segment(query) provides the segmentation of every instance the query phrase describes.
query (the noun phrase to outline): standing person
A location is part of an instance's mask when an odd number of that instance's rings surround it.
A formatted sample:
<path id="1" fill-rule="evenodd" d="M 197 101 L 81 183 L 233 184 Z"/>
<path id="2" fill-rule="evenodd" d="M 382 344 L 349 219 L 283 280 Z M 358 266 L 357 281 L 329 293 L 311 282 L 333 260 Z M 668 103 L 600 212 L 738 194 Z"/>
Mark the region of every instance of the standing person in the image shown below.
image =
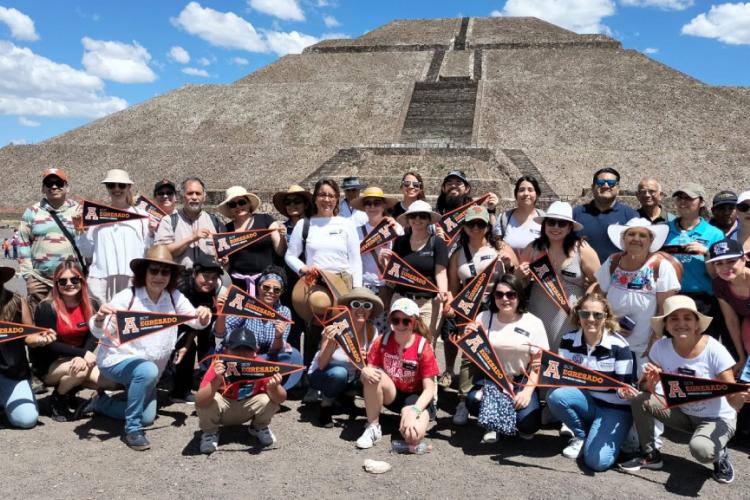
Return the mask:
<path id="1" fill-rule="evenodd" d="M 40 301 L 47 297 L 52 287 L 52 277 L 55 270 L 61 262 L 69 258 L 75 258 L 82 263 L 83 259 L 75 244 L 75 229 L 72 220 L 78 210 L 78 205 L 75 201 L 67 199 L 69 188 L 67 174 L 62 169 L 50 168 L 42 172 L 42 200 L 25 210 L 18 228 L 19 243 L 19 272 L 26 282 L 27 296 L 32 312 Z"/>
<path id="2" fill-rule="evenodd" d="M 278 263 L 286 251 L 287 241 L 278 231 L 272 231 L 268 237 L 221 259 L 222 264 L 228 265 L 229 273 L 233 284 L 255 297 L 255 281 L 263 270 L 273 264 Z M 232 186 L 226 190 L 224 200 L 218 207 L 218 211 L 231 221 L 225 226 L 227 232 L 275 229 L 283 228 L 283 223 L 276 222 L 270 214 L 254 213 L 260 205 L 260 198 L 256 195 L 247 191 L 243 186 Z"/>
<path id="3" fill-rule="evenodd" d="M 576 459 L 582 454 L 586 465 L 595 472 L 605 471 L 614 464 L 622 444 L 627 435 L 632 423 L 629 400 L 637 394 L 634 388 L 608 389 L 593 389 L 585 390 L 573 387 L 560 387 L 551 391 L 546 400 L 552 414 L 563 422 L 572 431 L 573 436 L 562 453 L 566 458 Z M 560 356 L 629 385 L 635 382 L 633 360 L 627 341 L 616 332 L 618 324 L 610 305 L 604 296 L 595 293 L 584 296 L 574 308 L 571 316 L 576 330 L 564 335 L 559 348 Z"/>
<path id="4" fill-rule="evenodd" d="M 653 224 L 666 223 L 674 219 L 675 215 L 667 210 L 661 205 L 664 195 L 661 184 L 656 179 L 650 178 L 644 178 L 639 182 L 636 192 L 636 197 L 641 205 L 637 211 L 640 217 L 647 219 Z"/>
<path id="5" fill-rule="evenodd" d="M 462 170 L 451 170 L 445 177 L 441 185 L 441 192 L 437 199 L 436 210 L 441 216 L 473 200 L 472 199 L 471 192 L 472 188 L 466 175 Z M 490 215 L 490 225 L 494 226 L 496 209 L 499 199 L 496 194 L 490 192 L 488 197 L 484 204 Z"/>
<path id="6" fill-rule="evenodd" d="M 83 414 L 91 410 L 113 418 L 125 421 L 123 441 L 129 447 L 140 452 L 151 447 L 143 429 L 156 419 L 156 385 L 168 362 L 175 346 L 178 328 L 173 326 L 125 344 L 119 342 L 114 315 L 116 311 L 138 311 L 197 316 L 185 324 L 196 329 L 204 328 L 210 323 L 211 313 L 206 307 L 194 308 L 190 303 L 176 288 L 181 270 L 166 246 L 157 244 L 150 248 L 143 258 L 134 259 L 130 264 L 133 274 L 133 286 L 116 294 L 111 303 L 103 304 L 98 311 L 89 321 L 91 331 L 100 341 L 96 361 L 102 377 L 126 387 L 126 400 L 117 399 L 106 394 L 94 397 L 85 408 Z"/>
<path id="7" fill-rule="evenodd" d="M 679 295 L 668 298 L 664 305 L 664 314 L 652 318 L 652 328 L 659 338 L 665 332 L 669 334 L 655 342 L 649 353 L 650 362 L 643 369 L 648 392 L 640 393 L 631 403 L 634 421 L 638 432 L 642 455 L 620 464 L 620 468 L 627 471 L 636 471 L 642 469 L 660 469 L 663 465 L 661 453 L 655 448 L 654 417 L 666 426 L 691 435 L 689 445 L 692 456 L 699 462 L 713 465 L 713 478 L 719 483 L 731 483 L 734 479 L 734 470 L 729 458 L 726 446 L 736 430 L 737 412 L 750 397 L 750 392 L 736 393 L 728 396 L 667 408 L 657 395 L 664 393 L 659 378 L 660 372 L 688 375 L 700 378 L 716 379 L 729 383 L 736 382 L 732 372 L 735 361 L 724 346 L 711 337 L 703 334 L 712 319 L 699 312 L 694 301 L 688 297 Z"/>
<path id="8" fill-rule="evenodd" d="M 85 231 L 81 224 L 77 224 L 79 233 L 76 239 L 77 244 L 83 256 L 91 261 L 87 280 L 90 295 L 102 304 L 109 302 L 115 294 L 129 286 L 132 273 L 129 265 L 132 260 L 143 256 L 147 248 L 153 244 L 153 238 L 149 226 L 149 217 L 139 219 L 92 227 Z M 118 169 L 108 170 L 105 179 L 101 182 L 109 193 L 111 206 L 135 214 L 148 216 L 148 212 L 134 206 L 133 183 L 126 171 Z M 83 214 L 79 211 L 75 220 L 80 221 Z"/>
<path id="9" fill-rule="evenodd" d="M 542 234 L 523 250 L 520 259 L 519 274 L 528 280 L 531 275 L 528 265 L 546 253 L 561 282 L 569 305 L 571 309 L 585 293 L 588 284 L 595 282 L 595 274 L 600 266 L 598 258 L 592 247 L 578 237 L 576 231 L 581 231 L 582 225 L 572 219 L 572 207 L 566 202 L 556 201 L 551 204 L 545 215 L 534 219 L 542 226 Z M 562 336 L 573 329 L 568 313 L 551 300 L 537 282 L 533 281 L 531 287 L 529 312 L 540 318 L 545 324 L 551 351 L 557 351 Z"/>
<path id="10" fill-rule="evenodd" d="M 168 217 L 177 210 L 176 201 L 176 186 L 174 182 L 168 179 L 164 178 L 163 179 L 155 183 L 153 191 L 153 201 Z"/>
<path id="11" fill-rule="evenodd" d="M 342 180 L 341 189 L 345 195 L 344 199 L 339 202 L 339 215 L 347 219 L 351 219 L 356 227 L 365 224 L 367 221 L 367 215 L 362 211 L 352 207 L 351 203 L 360 196 L 360 191 L 368 186 L 359 181 L 358 177 L 346 177 Z"/>
<path id="12" fill-rule="evenodd" d="M 525 175 L 516 180 L 514 191 L 514 195 L 516 202 L 516 207 L 503 212 L 497 221 L 493 229 L 493 234 L 507 244 L 518 254 L 535 239 L 541 235 L 541 226 L 533 219 L 544 215 L 544 211 L 535 207 L 541 190 L 537 179 L 530 175 Z"/>
<path id="13" fill-rule="evenodd" d="M 18 229 L 14 229 L 13 235 L 10 241 L 12 248 L 12 258 L 14 259 L 18 259 L 18 248 L 21 243 Z"/>
<path id="14" fill-rule="evenodd" d="M 732 239 L 735 239 L 742 246 L 743 250 L 748 257 L 750 257 L 750 191 L 745 191 L 740 194 L 738 198 L 737 208 L 738 231 Z"/>
<path id="15" fill-rule="evenodd" d="M 393 217 L 396 218 L 403 214 L 414 201 L 425 199 L 424 184 L 421 175 L 413 171 L 409 171 L 402 176 L 400 188 L 402 195 L 402 200 L 392 207 L 389 214 Z"/>
<path id="16" fill-rule="evenodd" d="M 31 387 L 31 372 L 26 354 L 26 346 L 33 348 L 42 347 L 56 341 L 55 331 L 48 331 L 27 336 L 16 340 L 0 343 L 0 406 L 4 411 L 7 419 L 12 427 L 30 429 L 36 425 L 39 413 L 36 400 Z M 0 321 L 4 321 L 32 325 L 31 315 L 26 300 L 19 295 L 10 291 L 3 285 L 15 276 L 15 268 L 1 266 L 0 271 Z"/>
<path id="17" fill-rule="evenodd" d="M 7 259 L 11 259 L 11 254 L 10 249 L 11 251 L 11 245 L 9 239 L 5 237 L 2 243 L 2 248 L 4 252 L 4 258 Z"/>
<path id="18" fill-rule="evenodd" d="M 595 171 L 591 188 L 593 197 L 592 201 L 583 205 L 577 205 L 573 210 L 573 219 L 583 227 L 578 232 L 579 237 L 585 238 L 597 254 L 601 263 L 618 250 L 612 243 L 607 234 L 607 228 L 612 224 L 625 224 L 628 220 L 638 217 L 638 213 L 632 208 L 617 201 L 619 191 L 620 175 L 618 171 L 610 167 L 606 167 Z"/>
<path id="19" fill-rule="evenodd" d="M 361 373 L 368 424 L 356 443 L 357 448 L 368 449 L 375 445 L 382 437 L 379 417 L 383 407 L 400 414 L 399 432 L 410 446 L 417 446 L 424 437 L 429 423 L 436 419 L 436 409 L 433 401 L 436 390 L 434 378 L 439 372 L 438 364 L 428 338 L 429 333 L 420 318 L 420 309 L 416 303 L 406 298 L 394 300 L 388 318 L 392 331 L 376 338 L 371 347 L 367 357 L 367 365 Z"/>
<path id="20" fill-rule="evenodd" d="M 737 212 L 738 195 L 732 191 L 726 190 L 718 193 L 714 196 L 711 209 L 711 218 L 708 222 L 722 231 L 727 238 L 734 238 L 738 231 Z"/>

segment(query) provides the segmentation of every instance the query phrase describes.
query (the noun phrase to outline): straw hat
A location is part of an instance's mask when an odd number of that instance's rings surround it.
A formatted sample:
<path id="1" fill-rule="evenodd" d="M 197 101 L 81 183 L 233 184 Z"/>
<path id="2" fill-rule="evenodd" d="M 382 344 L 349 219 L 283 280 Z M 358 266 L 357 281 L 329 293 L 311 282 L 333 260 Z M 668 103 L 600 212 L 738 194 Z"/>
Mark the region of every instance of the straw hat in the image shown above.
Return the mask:
<path id="1" fill-rule="evenodd" d="M 383 200 L 386 209 L 390 209 L 398 203 L 397 199 L 389 197 L 386 197 L 382 189 L 378 187 L 369 187 L 362 191 L 359 197 L 351 202 L 351 207 L 360 210 L 364 210 L 364 198 L 377 198 Z"/>
<path id="2" fill-rule="evenodd" d="M 120 169 L 112 169 L 107 171 L 107 174 L 105 178 L 101 183 L 104 184 L 111 183 L 130 184 L 130 185 L 134 184 L 130 178 L 128 173 L 124 170 Z"/>
<path id="3" fill-rule="evenodd" d="M 16 272 L 14 268 L 6 266 L 0 266 L 0 284 L 4 284 L 15 276 Z M 381 304 L 381 310 L 382 308 L 382 302 Z"/>
<path id="4" fill-rule="evenodd" d="M 695 303 L 692 298 L 682 295 L 675 295 L 666 299 L 664 303 L 664 314 L 660 316 L 654 316 L 651 320 L 651 325 L 654 332 L 660 335 L 663 333 L 667 316 L 680 309 L 684 309 L 694 312 L 698 318 L 699 328 L 699 333 L 704 332 L 709 326 L 713 318 L 702 314 L 698 311 Z"/>
<path id="5" fill-rule="evenodd" d="M 397 220 L 402 226 L 407 227 L 407 220 L 409 215 L 415 213 L 426 213 L 430 215 L 430 223 L 437 223 L 441 219 L 440 215 L 433 211 L 429 204 L 421 199 L 413 202 L 406 211 L 397 218 Z"/>
<path id="6" fill-rule="evenodd" d="M 292 292 L 292 306 L 302 319 L 308 322 L 312 320 L 317 316 L 322 318 L 325 314 L 327 309 L 337 304 L 337 299 L 349 292 L 350 286 L 339 274 L 325 271 L 321 271 L 336 292 L 333 295 L 321 278 L 317 279 L 313 284 L 309 284 L 307 280 L 303 278 L 297 282 Z"/>
<path id="7" fill-rule="evenodd" d="M 366 301 L 373 304 L 373 309 L 370 318 L 374 317 L 382 313 L 384 309 L 383 301 L 376 295 L 368 289 L 364 287 L 358 287 L 353 289 L 339 298 L 338 303 L 340 305 L 348 306 L 354 300 Z"/>
<path id="8" fill-rule="evenodd" d="M 176 263 L 171 253 L 168 249 L 166 245 L 156 244 L 149 248 L 143 258 L 137 258 L 130 261 L 130 269 L 137 273 L 137 270 L 141 265 L 150 263 L 150 262 L 172 266 L 179 270 L 184 266 Z"/>
<path id="9" fill-rule="evenodd" d="M 231 209 L 225 204 L 237 198 L 243 197 L 248 200 L 249 210 L 252 213 L 257 209 L 261 202 L 258 196 L 249 192 L 243 186 L 232 186 L 225 191 L 225 199 L 221 202 L 217 208 L 219 212 L 227 218 L 232 219 Z"/>
<path id="10" fill-rule="evenodd" d="M 544 219 L 547 218 L 567 221 L 573 224 L 573 231 L 579 231 L 584 228 L 580 223 L 574 220 L 572 216 L 573 209 L 569 203 L 561 201 L 554 201 L 549 207 L 545 214 L 538 216 L 533 219 L 537 224 L 542 224 Z"/>
<path id="11" fill-rule="evenodd" d="M 312 194 L 299 185 L 293 184 L 285 191 L 280 191 L 275 193 L 272 198 L 272 204 L 281 215 L 286 215 L 286 211 L 285 200 L 287 196 L 293 195 L 297 195 L 305 199 L 310 206 L 312 203 Z"/>
<path id="12" fill-rule="evenodd" d="M 607 230 L 609 238 L 615 246 L 621 250 L 624 249 L 623 235 L 630 228 L 645 228 L 652 234 L 652 242 L 649 249 L 650 254 L 658 251 L 664 244 L 668 236 L 669 228 L 667 224 L 653 224 L 648 219 L 638 217 L 630 219 L 626 224 L 613 224 L 609 226 Z"/>

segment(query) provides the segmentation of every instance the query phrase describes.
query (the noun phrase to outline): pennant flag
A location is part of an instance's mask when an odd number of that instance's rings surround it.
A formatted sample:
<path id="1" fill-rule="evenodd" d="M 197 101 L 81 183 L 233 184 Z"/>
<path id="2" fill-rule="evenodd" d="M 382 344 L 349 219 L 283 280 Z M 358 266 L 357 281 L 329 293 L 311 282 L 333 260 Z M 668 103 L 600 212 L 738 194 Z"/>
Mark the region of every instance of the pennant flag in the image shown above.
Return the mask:
<path id="1" fill-rule="evenodd" d="M 49 328 L 45 328 L 11 322 L 0 321 L 0 343 L 8 342 L 20 339 L 30 335 L 45 332 Z"/>
<path id="2" fill-rule="evenodd" d="M 119 345 L 131 342 L 160 331 L 167 328 L 180 325 L 195 318 L 197 316 L 189 315 L 182 315 L 161 313 L 140 311 L 135 311 L 119 310 L 115 314 Z"/>
<path id="3" fill-rule="evenodd" d="M 335 339 L 344 352 L 356 367 L 361 370 L 365 367 L 365 362 L 357 336 L 354 328 L 350 310 L 346 308 L 341 309 L 337 307 L 333 308 L 329 308 L 329 310 L 340 312 L 327 321 L 321 323 L 324 327 L 333 326 L 336 330 L 335 335 Z"/>
<path id="4" fill-rule="evenodd" d="M 231 286 L 222 309 L 217 314 L 237 316 L 254 319 L 277 321 L 292 323 L 290 319 L 283 316 L 276 311 L 271 307 L 233 285 Z"/>
<path id="5" fill-rule="evenodd" d="M 83 227 L 91 227 L 147 218 L 148 216 L 130 212 L 126 210 L 116 208 L 106 205 L 85 200 L 83 200 L 83 210 L 82 223 Z"/>
<path id="6" fill-rule="evenodd" d="M 392 284 L 404 286 L 419 290 L 438 293 L 438 289 L 436 285 L 431 282 L 400 257 L 394 253 L 383 271 L 382 279 L 387 282 Z"/>
<path id="7" fill-rule="evenodd" d="M 455 341 L 453 337 L 451 340 L 463 353 L 467 358 L 475 364 L 500 388 L 507 393 L 512 396 L 514 395 L 512 384 L 506 375 L 501 362 L 490 342 L 487 333 L 481 325 L 475 332 L 467 333 Z"/>
<path id="8" fill-rule="evenodd" d="M 285 376 L 305 369 L 305 366 L 268 361 L 259 357 L 253 358 L 249 358 L 227 354 L 217 354 L 209 357 L 215 360 L 220 360 L 224 362 L 226 369 L 224 376 L 224 381 L 229 385 L 245 382 L 253 382 L 279 374 Z"/>
<path id="9" fill-rule="evenodd" d="M 478 313 L 481 306 L 485 291 L 494 274 L 497 261 L 497 256 L 484 270 L 476 275 L 457 295 L 450 305 L 458 315 L 470 322 L 474 321 Z"/>
<path id="10" fill-rule="evenodd" d="M 373 251 L 382 246 L 387 244 L 392 241 L 398 236 L 395 229 L 388 219 L 383 219 L 378 225 L 373 228 L 360 244 L 360 253 L 363 254 Z"/>
<path id="11" fill-rule="evenodd" d="M 162 219 L 166 214 L 162 209 L 158 207 L 155 203 L 148 198 L 143 195 L 139 195 L 139 196 L 135 201 L 135 207 L 141 209 L 145 211 L 152 217 L 158 221 Z"/>
<path id="12" fill-rule="evenodd" d="M 489 197 L 489 193 L 480 198 L 469 202 L 443 215 L 442 219 L 438 222 L 438 226 L 443 229 L 443 238 L 448 246 L 450 246 L 458 235 L 459 233 L 468 208 L 475 205 L 480 205 Z"/>
<path id="13" fill-rule="evenodd" d="M 529 268 L 534 278 L 542 289 L 557 306 L 567 313 L 570 313 L 570 307 L 565 290 L 562 285 L 561 281 L 550 260 L 548 254 L 545 253 L 535 261 L 529 263 Z"/>
<path id="14" fill-rule="evenodd" d="M 665 393 L 664 397 L 667 407 L 672 407 L 721 397 L 748 390 L 749 385 L 695 377 L 685 375 L 668 373 L 662 371 L 659 375 L 663 389 Z"/>
<path id="15" fill-rule="evenodd" d="M 213 243 L 216 250 L 216 254 L 219 259 L 230 255 L 270 236 L 271 232 L 276 231 L 276 229 L 256 229 L 258 230 L 243 231 L 220 233 L 212 235 Z"/>
<path id="16" fill-rule="evenodd" d="M 590 369 L 562 357 L 550 351 L 536 347 L 542 352 L 541 359 L 540 377 L 536 387 L 575 387 L 581 389 L 617 389 L 621 387 L 631 387 L 598 371 Z"/>

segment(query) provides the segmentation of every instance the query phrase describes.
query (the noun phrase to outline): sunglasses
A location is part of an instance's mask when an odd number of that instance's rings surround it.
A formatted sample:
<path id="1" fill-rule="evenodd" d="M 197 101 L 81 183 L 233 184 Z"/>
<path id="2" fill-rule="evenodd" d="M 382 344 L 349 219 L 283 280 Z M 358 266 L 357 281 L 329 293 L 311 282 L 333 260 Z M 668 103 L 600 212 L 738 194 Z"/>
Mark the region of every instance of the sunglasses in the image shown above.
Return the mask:
<path id="1" fill-rule="evenodd" d="M 517 299 L 518 295 L 515 291 L 509 291 L 505 292 L 501 291 L 496 291 L 494 294 L 496 299 L 498 299 L 503 300 L 501 299 L 513 300 Z"/>
<path id="2" fill-rule="evenodd" d="M 236 201 L 230 201 L 226 203 L 227 207 L 231 209 L 237 208 L 238 207 L 242 207 L 248 205 L 248 201 L 244 198 Z"/>
<path id="3" fill-rule="evenodd" d="M 156 195 L 158 197 L 171 197 L 175 195 L 175 192 L 173 191 L 159 191 L 161 192 L 157 192 Z"/>
<path id="4" fill-rule="evenodd" d="M 381 200 L 368 200 L 363 202 L 363 206 L 366 207 L 377 207 L 383 205 L 383 201 Z"/>
<path id="5" fill-rule="evenodd" d="M 303 204 L 304 202 L 302 199 L 298 198 L 286 198 L 284 201 L 284 205 L 287 206 L 299 204 Z"/>
<path id="6" fill-rule="evenodd" d="M 593 317 L 596 320 L 600 320 L 606 317 L 606 313 L 602 312 L 589 311 L 583 310 L 579 310 L 578 315 L 580 319 L 585 320 L 589 319 Z"/>
<path id="7" fill-rule="evenodd" d="M 372 310 L 374 306 L 371 302 L 365 301 L 354 300 L 350 302 L 350 308 L 355 309 Z"/>
<path id="8" fill-rule="evenodd" d="M 79 277 L 75 276 L 76 277 L 66 278 L 60 278 L 57 280 L 57 284 L 61 286 L 67 286 L 68 284 L 75 285 L 80 285 L 82 281 L 83 280 Z"/>
<path id="9" fill-rule="evenodd" d="M 164 276 L 162 277 L 171 276 L 172 272 L 173 271 L 169 268 L 157 267 L 148 267 L 148 273 L 154 276 L 159 275 Z"/>
<path id="10" fill-rule="evenodd" d="M 422 184 L 421 182 L 417 181 L 402 181 L 401 185 L 404 187 L 409 188 L 421 188 Z"/>
<path id="11" fill-rule="evenodd" d="M 545 220 L 547 226 L 550 227 L 556 227 L 565 228 L 571 225 L 572 225 L 572 223 L 568 221 L 563 220 L 559 219 L 549 218 Z"/>
<path id="12" fill-rule="evenodd" d="M 60 188 L 64 187 L 66 183 L 62 180 L 60 179 L 55 178 L 51 179 L 47 179 L 43 180 L 43 186 L 49 189 Z"/>
<path id="13" fill-rule="evenodd" d="M 615 179 L 595 179 L 594 184 L 598 187 L 604 187 L 605 185 L 611 188 L 616 186 L 617 184 L 618 186 L 619 181 Z"/>
<path id="14" fill-rule="evenodd" d="M 129 187 L 130 186 L 129 184 L 121 183 L 105 183 L 106 188 L 109 189 L 113 189 L 117 188 L 118 189 L 123 190 Z"/>
<path id="15" fill-rule="evenodd" d="M 750 210 L 750 204 L 745 203 L 741 203 L 735 206 L 738 212 L 744 213 Z"/>
<path id="16" fill-rule="evenodd" d="M 476 228 L 483 229 L 487 227 L 488 225 L 487 223 L 481 220 L 471 220 L 473 221 L 466 222 L 465 225 L 469 228 Z"/>
<path id="17" fill-rule="evenodd" d="M 414 219 L 422 219 L 429 220 L 430 218 L 430 214 L 421 212 L 417 213 L 415 213 L 407 214 L 407 219 L 413 220 Z"/>
<path id="18" fill-rule="evenodd" d="M 391 325 L 395 327 L 401 325 L 405 326 L 409 326 L 413 323 L 413 318 L 409 317 L 391 317 L 390 320 Z"/>
<path id="19" fill-rule="evenodd" d="M 277 295 L 281 293 L 282 292 L 282 288 L 263 284 L 265 285 L 261 285 L 261 289 L 263 292 L 270 293 Z"/>

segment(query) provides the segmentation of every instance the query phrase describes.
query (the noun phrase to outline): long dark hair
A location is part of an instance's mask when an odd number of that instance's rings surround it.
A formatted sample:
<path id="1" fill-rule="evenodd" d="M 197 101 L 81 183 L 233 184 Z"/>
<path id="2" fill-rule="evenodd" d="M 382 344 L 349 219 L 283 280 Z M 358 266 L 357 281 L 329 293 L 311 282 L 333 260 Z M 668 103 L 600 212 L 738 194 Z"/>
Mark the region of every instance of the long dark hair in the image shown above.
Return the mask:
<path id="1" fill-rule="evenodd" d="M 335 216 L 339 214 L 340 189 L 337 183 L 333 179 L 327 178 L 322 178 L 315 183 L 314 187 L 313 196 L 312 211 L 312 215 L 317 215 L 317 206 L 315 202 L 318 196 L 320 190 L 322 186 L 326 185 L 330 187 L 334 190 L 336 197 L 336 203 L 333 210 L 333 215 Z"/>
<path id="2" fill-rule="evenodd" d="M 402 175 L 402 183 L 406 178 L 408 176 L 412 176 L 417 179 L 421 186 L 420 191 L 417 197 L 420 201 L 425 199 L 425 187 L 422 176 L 418 173 L 413 171 L 408 171 Z"/>
<path id="3" fill-rule="evenodd" d="M 491 224 L 487 224 L 487 228 L 484 236 L 490 246 L 498 251 L 501 247 L 501 239 L 493 233 L 493 228 Z M 458 242 L 459 246 L 469 245 L 469 237 L 463 229 L 463 224 L 460 232 Z"/>
<path id="4" fill-rule="evenodd" d="M 541 189 L 538 180 L 534 176 L 530 175 L 523 175 L 517 179 L 514 189 L 514 198 L 517 197 L 520 186 L 523 182 L 527 182 L 531 184 L 538 198 L 541 194 Z"/>
<path id="5" fill-rule="evenodd" d="M 528 312 L 528 297 L 525 285 L 523 281 L 512 273 L 505 273 L 496 279 L 493 288 L 493 295 L 490 301 L 489 305 L 491 313 L 497 313 L 498 309 L 494 297 L 494 291 L 496 291 L 498 285 L 503 284 L 507 286 L 516 292 L 518 298 L 517 313 L 522 314 Z"/>
<path id="6" fill-rule="evenodd" d="M 541 233 L 539 237 L 535 239 L 532 243 L 533 248 L 538 251 L 546 251 L 550 246 L 550 241 L 546 234 L 546 224 L 548 219 L 544 218 L 542 222 Z M 572 224 L 570 226 L 570 232 L 565 237 L 562 244 L 564 253 L 569 256 L 576 245 L 580 240 L 575 231 Z"/>

